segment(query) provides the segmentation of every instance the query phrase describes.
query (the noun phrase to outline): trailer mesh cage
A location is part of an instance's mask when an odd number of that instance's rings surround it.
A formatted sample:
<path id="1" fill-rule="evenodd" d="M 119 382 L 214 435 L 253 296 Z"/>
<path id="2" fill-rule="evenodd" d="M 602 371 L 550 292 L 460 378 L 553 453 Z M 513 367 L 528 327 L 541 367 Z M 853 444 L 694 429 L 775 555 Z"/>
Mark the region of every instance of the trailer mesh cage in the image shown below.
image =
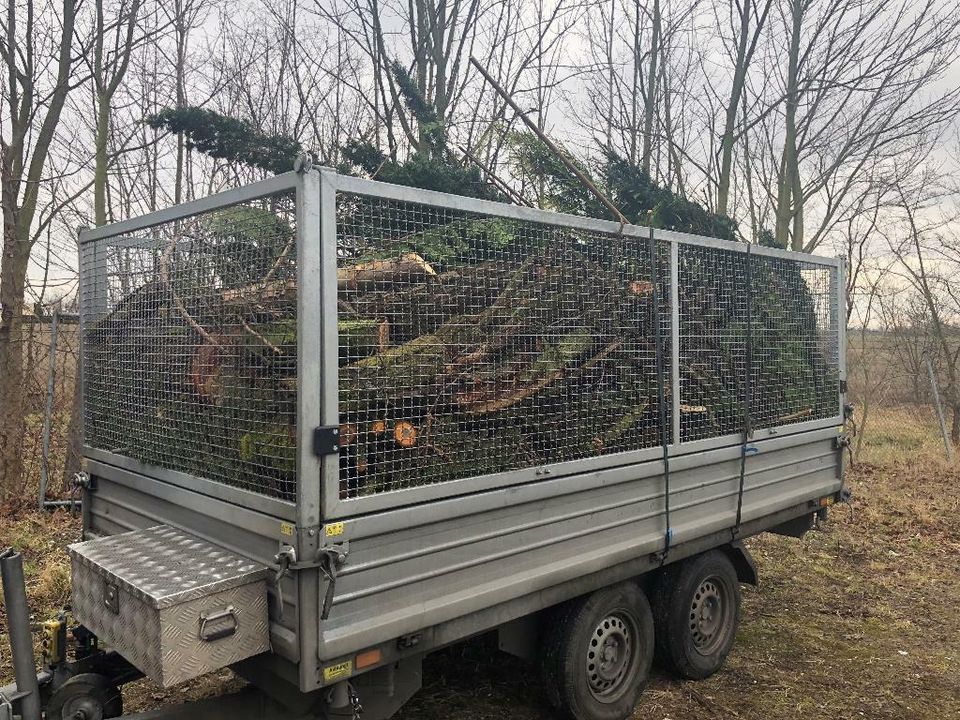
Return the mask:
<path id="1" fill-rule="evenodd" d="M 343 193 L 338 196 L 339 382 L 341 497 L 350 497 L 573 460 L 662 444 L 656 397 L 656 351 L 654 323 L 659 316 L 666 357 L 669 353 L 669 245 L 657 243 L 655 269 L 647 242 L 613 234 L 476 214 L 447 208 Z"/>
<path id="2" fill-rule="evenodd" d="M 706 246 L 680 244 L 678 250 L 679 321 L 680 439 L 686 441 L 720 437 L 757 428 L 774 428 L 801 421 L 831 418 L 837 415 L 839 383 L 836 267 L 810 262 Z"/>
<path id="3" fill-rule="evenodd" d="M 297 246 L 293 194 L 286 193 L 223 207 L 204 214 L 182 217 L 127 235 L 102 238 L 80 245 L 85 443 L 88 447 L 288 501 L 296 497 L 297 320 L 296 275 Z"/>
<path id="4" fill-rule="evenodd" d="M 340 499 L 348 499 L 400 489 L 739 434 L 749 438 L 754 430 L 837 416 L 839 385 L 836 263 L 807 262 L 730 243 L 677 242 L 673 258 L 669 241 L 657 240 L 653 252 L 642 228 L 613 232 L 472 212 L 434 204 L 340 191 L 336 203 L 339 364 Z M 662 373 L 657 376 L 657 320 L 659 319 Z"/>
<path id="5" fill-rule="evenodd" d="M 551 475 L 645 461 L 663 453 L 749 442 L 757 433 L 824 426 L 840 417 L 842 273 L 839 261 L 712 239 L 646 229 L 347 178 L 326 170 L 285 176 L 122 226 L 99 229 L 80 242 L 85 436 L 88 448 L 139 463 L 134 469 L 160 468 L 290 502 L 298 499 L 298 470 L 309 469 L 299 494 L 322 494 L 323 513 L 334 517 L 402 502 L 382 495 L 405 490 L 422 499 L 529 481 Z M 336 452 L 311 451 L 301 445 L 320 426 L 338 430 Z"/>

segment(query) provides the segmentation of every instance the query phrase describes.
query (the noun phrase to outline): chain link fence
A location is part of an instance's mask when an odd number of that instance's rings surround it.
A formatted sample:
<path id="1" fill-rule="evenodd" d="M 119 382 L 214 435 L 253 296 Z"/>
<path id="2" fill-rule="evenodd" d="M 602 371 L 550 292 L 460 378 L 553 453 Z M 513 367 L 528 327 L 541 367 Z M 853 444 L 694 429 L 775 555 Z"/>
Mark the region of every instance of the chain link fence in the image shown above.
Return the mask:
<path id="1" fill-rule="evenodd" d="M 24 317 L 22 334 L 25 374 L 25 417 L 20 442 L 24 451 L 25 471 L 17 495 L 24 497 L 35 496 L 45 487 L 46 495 L 55 499 L 68 497 L 70 491 L 69 476 L 79 468 L 79 419 L 73 413 L 78 374 L 79 322 L 77 313 L 68 311 Z"/>

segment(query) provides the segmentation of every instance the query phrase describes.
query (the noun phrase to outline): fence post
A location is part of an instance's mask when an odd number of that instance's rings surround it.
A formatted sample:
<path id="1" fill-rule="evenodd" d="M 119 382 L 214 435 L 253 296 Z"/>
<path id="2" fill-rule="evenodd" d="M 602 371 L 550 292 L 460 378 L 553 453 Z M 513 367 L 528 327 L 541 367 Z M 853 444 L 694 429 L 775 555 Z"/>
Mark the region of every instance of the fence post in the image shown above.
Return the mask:
<path id="1" fill-rule="evenodd" d="M 49 460 L 52 417 L 55 387 L 57 357 L 56 353 L 59 322 L 59 310 L 55 310 L 51 319 L 49 351 L 49 366 L 45 409 L 43 426 L 41 467 L 39 497 L 39 508 L 42 512 L 45 506 L 47 486 L 49 477 Z"/>
<path id="2" fill-rule="evenodd" d="M 954 459 L 953 448 L 947 429 L 940 398 L 939 391 L 932 363 L 929 356 L 926 361 L 932 392 L 946 454 L 948 462 L 952 463 Z"/>

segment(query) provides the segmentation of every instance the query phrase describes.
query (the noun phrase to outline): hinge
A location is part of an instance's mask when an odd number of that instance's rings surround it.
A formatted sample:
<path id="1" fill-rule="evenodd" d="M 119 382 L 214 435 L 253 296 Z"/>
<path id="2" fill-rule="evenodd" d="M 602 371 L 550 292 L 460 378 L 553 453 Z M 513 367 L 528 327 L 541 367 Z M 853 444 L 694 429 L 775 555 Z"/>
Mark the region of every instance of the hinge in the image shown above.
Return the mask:
<path id="1" fill-rule="evenodd" d="M 321 457 L 339 452 L 339 426 L 322 426 L 314 429 L 313 440 L 313 450 L 314 454 Z"/>
<path id="2" fill-rule="evenodd" d="M 842 394 L 847 392 L 847 381 L 846 379 L 843 379 L 839 380 L 839 390 Z"/>

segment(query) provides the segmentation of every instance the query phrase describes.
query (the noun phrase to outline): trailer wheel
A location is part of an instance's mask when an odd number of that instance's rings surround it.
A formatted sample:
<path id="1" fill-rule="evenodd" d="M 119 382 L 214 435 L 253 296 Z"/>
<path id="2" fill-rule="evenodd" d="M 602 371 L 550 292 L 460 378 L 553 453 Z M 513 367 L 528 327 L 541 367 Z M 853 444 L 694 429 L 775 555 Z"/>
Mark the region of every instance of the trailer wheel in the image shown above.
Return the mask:
<path id="1" fill-rule="evenodd" d="M 92 673 L 83 673 L 70 678 L 54 692 L 46 709 L 46 717 L 50 720 L 73 720 L 80 717 L 86 720 L 104 720 L 122 715 L 122 697 L 119 690 L 104 676 Z"/>
<path id="2" fill-rule="evenodd" d="M 543 677 L 548 697 L 554 706 L 576 720 L 622 720 L 631 716 L 648 678 L 654 652 L 653 617 L 648 601 L 635 583 L 624 583 L 600 590 L 562 606 L 548 621 L 542 655 Z"/>
<path id="3" fill-rule="evenodd" d="M 653 594 L 653 608 L 656 625 L 656 654 L 658 662 L 680 676 L 689 679 L 702 679 L 708 677 L 721 668 L 733 644 L 740 618 L 740 590 L 736 572 L 730 559 L 721 551 L 711 551 L 667 567 L 657 580 Z"/>

